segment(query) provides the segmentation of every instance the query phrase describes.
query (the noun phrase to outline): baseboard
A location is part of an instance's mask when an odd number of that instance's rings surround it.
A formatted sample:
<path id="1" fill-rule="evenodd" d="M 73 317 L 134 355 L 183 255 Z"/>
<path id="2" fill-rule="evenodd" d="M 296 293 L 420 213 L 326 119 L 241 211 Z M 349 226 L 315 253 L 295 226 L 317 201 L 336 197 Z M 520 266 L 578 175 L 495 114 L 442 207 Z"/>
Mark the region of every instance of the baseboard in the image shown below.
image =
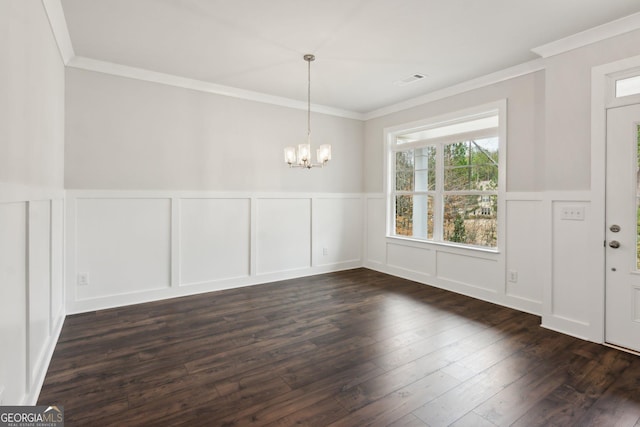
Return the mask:
<path id="1" fill-rule="evenodd" d="M 360 260 L 341 262 L 308 268 L 262 274 L 233 279 L 191 284 L 143 292 L 110 296 L 85 300 L 66 301 L 67 315 L 83 313 L 92 311 L 108 309 L 174 298 L 238 288 L 263 284 L 315 275 L 359 268 L 363 266 Z"/>
<path id="2" fill-rule="evenodd" d="M 41 390 L 45 380 L 48 369 L 61 333 L 66 317 L 63 313 L 54 327 L 45 351 L 43 360 L 40 364 L 38 371 L 34 378 L 29 391 L 23 400 L 22 405 L 36 405 Z"/>

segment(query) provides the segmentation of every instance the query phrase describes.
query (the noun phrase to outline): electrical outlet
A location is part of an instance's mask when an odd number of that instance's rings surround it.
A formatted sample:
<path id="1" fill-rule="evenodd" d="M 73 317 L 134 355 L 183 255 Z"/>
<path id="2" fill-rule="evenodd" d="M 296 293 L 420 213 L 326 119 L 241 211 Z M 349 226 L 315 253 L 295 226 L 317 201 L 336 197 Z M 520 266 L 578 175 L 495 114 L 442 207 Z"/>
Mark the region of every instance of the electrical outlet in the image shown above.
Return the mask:
<path id="1" fill-rule="evenodd" d="M 583 221 L 585 218 L 585 208 L 581 206 L 567 206 L 562 208 L 561 219 L 564 220 L 572 220 Z"/>
<path id="2" fill-rule="evenodd" d="M 517 271 L 513 270 L 509 270 L 508 273 L 508 281 L 512 283 L 517 283 L 518 279 L 518 275 Z"/>
<path id="3" fill-rule="evenodd" d="M 323 248 L 323 256 L 327 256 L 328 254 L 328 248 L 324 247 L 326 248 Z"/>
<path id="4" fill-rule="evenodd" d="M 89 285 L 89 273 L 84 272 L 82 273 L 78 273 L 77 278 L 77 284 L 80 286 L 85 286 Z"/>

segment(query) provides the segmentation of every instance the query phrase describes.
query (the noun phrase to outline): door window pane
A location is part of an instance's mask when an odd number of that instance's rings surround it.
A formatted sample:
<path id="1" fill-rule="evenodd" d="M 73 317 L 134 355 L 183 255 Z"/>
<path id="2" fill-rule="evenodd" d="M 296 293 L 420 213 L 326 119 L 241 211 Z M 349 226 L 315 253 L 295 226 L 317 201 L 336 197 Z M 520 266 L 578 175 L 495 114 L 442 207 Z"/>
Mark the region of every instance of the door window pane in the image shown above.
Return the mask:
<path id="1" fill-rule="evenodd" d="M 636 150 L 637 165 L 636 174 L 637 179 L 636 186 L 636 196 L 637 200 L 636 207 L 636 269 L 640 271 L 640 126 L 637 126 L 636 133 L 637 133 Z"/>
<path id="2" fill-rule="evenodd" d="M 617 80 L 615 86 L 616 97 L 620 97 L 629 96 L 633 95 L 640 94 L 640 76 L 634 76 L 634 77 Z"/>

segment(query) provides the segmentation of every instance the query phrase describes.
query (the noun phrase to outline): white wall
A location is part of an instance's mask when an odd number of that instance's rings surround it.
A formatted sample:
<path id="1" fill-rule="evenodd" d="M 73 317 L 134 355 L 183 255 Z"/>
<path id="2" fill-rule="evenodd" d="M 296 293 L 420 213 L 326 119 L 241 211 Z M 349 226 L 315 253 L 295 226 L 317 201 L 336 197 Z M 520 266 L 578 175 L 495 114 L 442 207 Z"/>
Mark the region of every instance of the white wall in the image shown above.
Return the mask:
<path id="1" fill-rule="evenodd" d="M 362 176 L 363 122 L 321 114 L 312 114 L 312 144 L 332 143 L 333 160 L 322 170 L 290 170 L 284 166 L 283 147 L 305 142 L 307 128 L 305 111 L 271 105 L 77 69 L 69 68 L 66 73 L 67 98 L 66 102 L 67 120 L 65 160 L 65 188 L 78 189 L 245 191 L 362 192 Z"/>
<path id="2" fill-rule="evenodd" d="M 63 212 L 64 208 L 63 175 L 64 129 L 64 68 L 41 1 L 1 1 L 0 6 L 0 51 L 2 55 L 0 70 L 0 182 L 0 343 L 0 404 L 35 404 L 64 317 L 63 294 Z"/>

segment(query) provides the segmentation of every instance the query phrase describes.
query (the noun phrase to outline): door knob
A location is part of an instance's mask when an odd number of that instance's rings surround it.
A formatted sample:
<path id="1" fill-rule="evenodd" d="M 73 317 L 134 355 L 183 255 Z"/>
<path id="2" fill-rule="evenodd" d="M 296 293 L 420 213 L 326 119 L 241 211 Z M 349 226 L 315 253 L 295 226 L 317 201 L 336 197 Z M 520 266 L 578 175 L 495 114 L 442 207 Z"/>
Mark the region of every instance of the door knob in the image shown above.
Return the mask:
<path id="1" fill-rule="evenodd" d="M 609 242 L 609 246 L 612 248 L 616 249 L 620 247 L 620 243 L 618 241 L 614 240 L 613 240 Z"/>
<path id="2" fill-rule="evenodd" d="M 621 229 L 622 228 L 618 225 L 615 224 L 610 226 L 610 231 L 616 233 L 620 231 Z"/>

